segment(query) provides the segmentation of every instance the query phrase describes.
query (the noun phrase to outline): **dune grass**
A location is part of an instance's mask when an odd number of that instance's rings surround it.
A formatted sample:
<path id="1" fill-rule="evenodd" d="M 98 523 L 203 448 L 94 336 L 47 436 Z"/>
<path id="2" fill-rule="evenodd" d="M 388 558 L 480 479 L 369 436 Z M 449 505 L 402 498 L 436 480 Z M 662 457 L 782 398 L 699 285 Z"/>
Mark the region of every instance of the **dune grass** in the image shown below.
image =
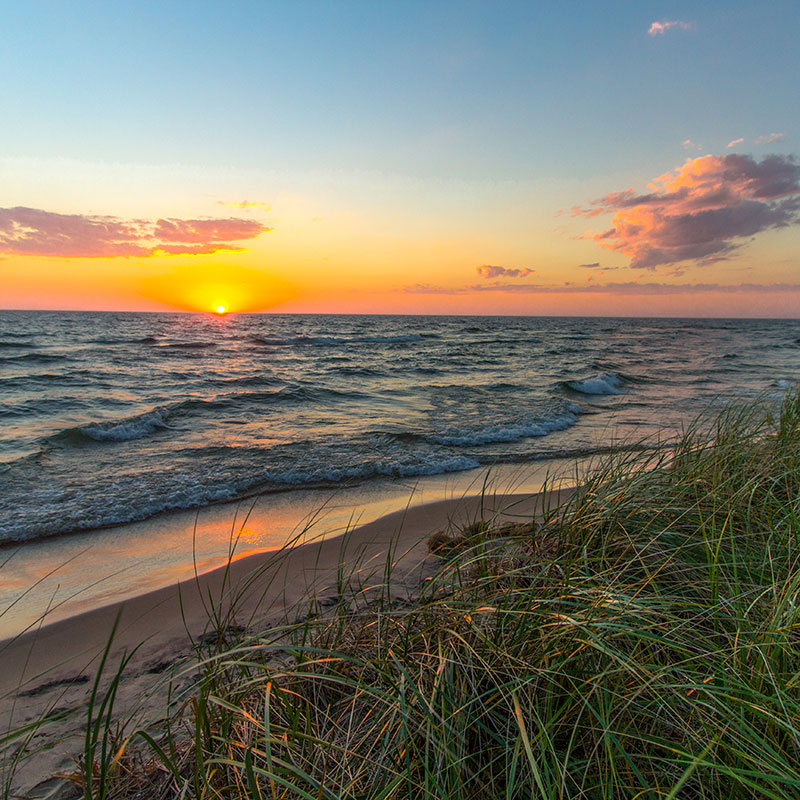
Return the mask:
<path id="1" fill-rule="evenodd" d="M 394 592 L 391 554 L 381 579 L 362 586 L 358 564 L 342 577 L 333 603 L 325 608 L 311 597 L 304 620 L 249 636 L 220 617 L 219 634 L 197 645 L 197 680 L 163 730 L 116 732 L 89 719 L 83 771 L 74 777 L 86 798 L 410 799 L 523 798 L 800 798 L 800 395 L 788 394 L 779 413 L 765 403 L 727 409 L 712 425 L 688 429 L 669 450 L 628 452 L 607 457 L 567 502 L 546 508 L 543 519 L 503 525 L 481 518 L 465 529 L 440 532 L 431 538 L 431 574 L 412 601 Z"/>

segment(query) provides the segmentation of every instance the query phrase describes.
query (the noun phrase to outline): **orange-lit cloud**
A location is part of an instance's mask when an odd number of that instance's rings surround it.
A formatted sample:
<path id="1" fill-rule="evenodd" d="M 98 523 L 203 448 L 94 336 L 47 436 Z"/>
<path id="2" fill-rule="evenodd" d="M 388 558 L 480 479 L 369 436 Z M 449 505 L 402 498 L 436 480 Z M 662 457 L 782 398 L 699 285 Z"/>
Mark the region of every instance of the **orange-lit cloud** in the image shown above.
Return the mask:
<path id="1" fill-rule="evenodd" d="M 220 219 L 190 219 L 126 220 L 110 216 L 70 215 L 23 207 L 0 209 L 0 254 L 74 258 L 150 257 L 160 253 L 174 255 L 190 255 L 242 250 L 236 243 L 254 238 L 271 229 L 256 221 L 236 218 Z"/>
<path id="2" fill-rule="evenodd" d="M 648 30 L 648 35 L 653 36 L 662 35 L 672 29 L 691 30 L 694 24 L 679 20 L 663 20 L 661 21 L 654 21 L 650 26 Z"/>
<path id="3" fill-rule="evenodd" d="M 523 277 L 532 274 L 535 270 L 528 268 L 507 268 L 502 266 L 482 265 L 475 268 L 478 274 L 486 278 L 506 277 L 511 278 Z"/>
<path id="4" fill-rule="evenodd" d="M 759 162 L 746 155 L 731 154 L 724 156 L 710 155 L 688 160 L 675 172 L 659 176 L 650 185 L 650 194 L 638 194 L 632 189 L 614 192 L 592 202 L 593 208 L 574 207 L 573 214 L 591 217 L 603 213 L 614 213 L 611 229 L 588 236 L 602 246 L 629 256 L 631 268 L 644 269 L 686 261 L 706 264 L 725 259 L 741 245 L 734 241 L 766 230 L 797 224 L 800 220 L 800 166 L 793 156 L 769 155 Z"/>

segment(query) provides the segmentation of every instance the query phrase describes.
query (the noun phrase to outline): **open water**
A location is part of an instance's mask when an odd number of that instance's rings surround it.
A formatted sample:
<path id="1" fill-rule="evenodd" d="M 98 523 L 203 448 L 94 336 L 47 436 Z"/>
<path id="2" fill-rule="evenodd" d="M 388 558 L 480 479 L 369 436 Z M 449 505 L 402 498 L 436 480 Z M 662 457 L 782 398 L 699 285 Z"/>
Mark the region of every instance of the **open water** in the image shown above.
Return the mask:
<path id="1" fill-rule="evenodd" d="M 732 320 L 388 316 L 233 315 L 0 311 L 0 543 L 28 540 L 147 518 L 165 510 L 197 507 L 251 493 L 451 472 L 506 462 L 522 462 L 589 453 L 636 442 L 660 430 L 668 435 L 715 403 L 762 395 L 777 398 L 800 378 L 800 320 Z"/>

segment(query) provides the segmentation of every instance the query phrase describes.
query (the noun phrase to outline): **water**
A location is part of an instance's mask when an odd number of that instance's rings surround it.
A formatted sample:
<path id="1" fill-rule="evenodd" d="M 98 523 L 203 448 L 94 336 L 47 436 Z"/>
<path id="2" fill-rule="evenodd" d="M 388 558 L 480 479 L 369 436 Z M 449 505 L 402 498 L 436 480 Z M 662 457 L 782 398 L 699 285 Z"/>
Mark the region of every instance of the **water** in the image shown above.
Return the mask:
<path id="1" fill-rule="evenodd" d="M 0 311 L 0 542 L 23 541 L 147 518 L 165 510 L 191 508 L 251 493 L 451 472 L 504 462 L 526 462 L 592 452 L 638 439 L 658 429 L 672 430 L 716 401 L 784 392 L 800 374 L 800 320 L 673 320 L 562 318 L 154 314 Z"/>

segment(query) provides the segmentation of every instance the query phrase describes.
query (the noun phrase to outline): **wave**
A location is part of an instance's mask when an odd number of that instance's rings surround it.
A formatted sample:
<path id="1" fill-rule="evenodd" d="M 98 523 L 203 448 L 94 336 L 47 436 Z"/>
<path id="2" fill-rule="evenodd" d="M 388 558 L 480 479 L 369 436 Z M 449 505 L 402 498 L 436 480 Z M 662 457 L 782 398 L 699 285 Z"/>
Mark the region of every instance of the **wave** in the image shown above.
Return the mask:
<path id="1" fill-rule="evenodd" d="M 116 442 L 132 440 L 142 438 L 159 429 L 168 427 L 166 423 L 169 413 L 168 408 L 160 407 L 151 411 L 115 422 L 92 423 L 79 429 L 84 435 L 98 442 L 112 441 Z"/>
<path id="2" fill-rule="evenodd" d="M 39 347 L 32 342 L 16 341 L 12 341 L 0 340 L 0 349 L 21 349 L 25 348 L 29 349 Z"/>
<path id="3" fill-rule="evenodd" d="M 250 386 L 267 387 L 279 385 L 283 382 L 277 377 L 266 375 L 251 375 L 232 378 L 210 378 L 205 381 L 210 385 L 221 388 L 229 388 L 239 386 L 246 387 Z"/>
<path id="4" fill-rule="evenodd" d="M 158 349 L 167 350 L 175 349 L 188 350 L 200 350 L 216 348 L 218 343 L 208 342 L 168 342 L 159 344 Z"/>
<path id="5" fill-rule="evenodd" d="M 208 399 L 191 399 L 180 402 L 170 407 L 173 410 L 212 408 L 222 408 L 229 409 L 238 405 L 260 405 L 277 403 L 338 402 L 344 400 L 357 400 L 374 399 L 372 396 L 355 390 L 345 391 L 329 388 L 301 386 L 287 386 L 271 391 L 253 391 L 224 393 Z"/>
<path id="6" fill-rule="evenodd" d="M 2 332 L 2 336 L 6 337 L 17 338 L 28 338 L 33 335 L 39 335 L 40 331 L 35 334 L 31 333 L 31 332 L 6 330 Z"/>
<path id="7" fill-rule="evenodd" d="M 159 340 L 153 336 L 147 336 L 143 337 L 103 337 L 86 340 L 92 344 L 102 344 L 106 345 L 125 344 L 157 344 Z"/>
<path id="8" fill-rule="evenodd" d="M 290 386 L 271 391 L 231 392 L 208 398 L 191 398 L 116 420 L 94 422 L 66 429 L 46 437 L 46 441 L 86 444 L 87 439 L 97 442 L 122 442 L 143 438 L 160 429 L 171 428 L 167 421 L 181 414 L 219 410 L 229 412 L 237 407 L 254 405 L 259 407 L 271 404 L 314 402 L 337 402 L 343 400 L 359 400 L 372 399 L 370 395 L 355 391 Z"/>
<path id="9" fill-rule="evenodd" d="M 337 345 L 360 344 L 393 344 L 412 343 L 430 339 L 439 339 L 440 335 L 429 333 L 427 334 L 410 334 L 390 336 L 365 336 L 343 337 L 298 335 L 294 337 L 282 338 L 276 338 L 252 336 L 246 340 L 251 343 L 264 346 L 305 345 Z"/>
<path id="10" fill-rule="evenodd" d="M 305 486 L 334 485 L 349 481 L 363 480 L 376 477 L 415 477 L 461 471 L 477 468 L 481 465 L 477 459 L 465 456 L 434 456 L 422 456 L 405 461 L 399 460 L 374 463 L 367 463 L 346 467 L 321 467 L 317 469 L 292 469 L 265 472 L 266 482 L 275 486 Z"/>
<path id="11" fill-rule="evenodd" d="M 259 473 L 257 469 L 247 469 L 246 476 L 233 477 L 225 470 L 225 479 L 182 482 L 172 481 L 144 495 L 120 489 L 114 494 L 99 493 L 98 498 L 104 502 L 101 506 L 87 505 L 64 506 L 45 497 L 41 506 L 42 515 L 32 514 L 20 507 L 14 508 L 0 521 L 0 542 L 7 543 L 33 540 L 37 538 L 82 530 L 89 530 L 147 519 L 163 512 L 195 508 L 243 497 L 254 492 L 277 491 L 300 487 L 329 487 L 381 477 L 405 478 L 469 470 L 481 466 L 476 459 L 463 456 L 410 456 L 406 460 L 400 459 L 364 463 L 343 467 L 296 468 L 278 469 Z"/>
<path id="12" fill-rule="evenodd" d="M 6 356 L 0 356 L 0 363 L 14 364 L 19 363 L 40 363 L 44 364 L 71 360 L 66 356 L 57 354 L 33 352 L 20 355 Z"/>
<path id="13" fill-rule="evenodd" d="M 386 377 L 388 373 L 384 370 L 380 369 L 363 366 L 359 367 L 355 366 L 342 365 L 344 366 L 334 366 L 330 368 L 329 372 L 333 373 L 339 376 L 370 377 Z"/>
<path id="14" fill-rule="evenodd" d="M 477 430 L 465 430 L 451 429 L 441 434 L 426 437 L 429 441 L 442 445 L 460 447 L 478 446 L 496 443 L 506 443 L 515 442 L 526 438 L 546 436 L 550 433 L 567 429 L 576 423 L 581 410 L 576 404 L 571 404 L 569 409 L 554 417 L 532 421 L 488 426 Z"/>
<path id="15" fill-rule="evenodd" d="M 45 441 L 53 443 L 64 442 L 75 444 L 86 444 L 92 442 L 122 442 L 143 438 L 159 429 L 168 428 L 167 420 L 170 415 L 170 409 L 163 407 L 158 407 L 149 411 L 117 420 L 94 422 L 83 425 L 65 429 L 55 434 L 45 437 Z"/>
<path id="16" fill-rule="evenodd" d="M 784 389 L 789 389 L 793 387 L 794 383 L 793 381 L 785 379 L 776 379 L 773 383 L 773 385 L 779 388 Z"/>
<path id="17" fill-rule="evenodd" d="M 581 380 L 567 381 L 561 384 L 575 392 L 587 395 L 601 396 L 608 395 L 617 395 L 622 394 L 624 383 L 622 378 L 617 373 L 604 373 Z"/>

